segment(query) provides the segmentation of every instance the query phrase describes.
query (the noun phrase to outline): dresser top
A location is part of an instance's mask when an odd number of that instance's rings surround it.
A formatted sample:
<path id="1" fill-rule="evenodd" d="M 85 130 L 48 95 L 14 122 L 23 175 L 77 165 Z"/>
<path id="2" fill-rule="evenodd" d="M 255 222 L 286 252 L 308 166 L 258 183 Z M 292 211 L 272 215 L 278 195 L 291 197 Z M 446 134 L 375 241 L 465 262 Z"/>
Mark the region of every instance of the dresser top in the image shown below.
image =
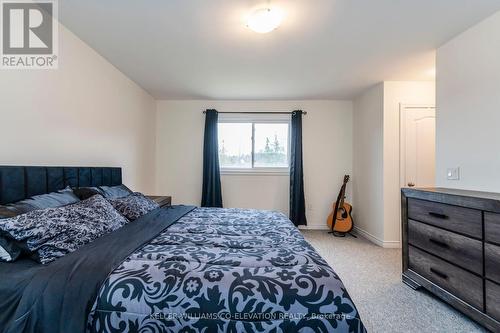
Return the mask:
<path id="1" fill-rule="evenodd" d="M 413 198 L 432 201 L 465 207 L 500 213 L 500 193 L 485 192 L 456 189 L 428 187 L 429 188 L 404 188 L 400 191 L 408 198 Z"/>

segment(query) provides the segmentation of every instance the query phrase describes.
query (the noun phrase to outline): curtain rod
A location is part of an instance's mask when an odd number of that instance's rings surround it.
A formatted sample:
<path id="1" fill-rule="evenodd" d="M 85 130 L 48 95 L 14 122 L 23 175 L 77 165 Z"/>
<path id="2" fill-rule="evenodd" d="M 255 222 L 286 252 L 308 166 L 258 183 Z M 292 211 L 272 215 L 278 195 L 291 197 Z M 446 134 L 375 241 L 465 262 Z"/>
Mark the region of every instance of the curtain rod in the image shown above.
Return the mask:
<path id="1" fill-rule="evenodd" d="M 221 112 L 217 111 L 218 113 L 225 114 L 291 114 L 297 111 L 289 112 Z M 303 114 L 305 115 L 308 113 L 305 111 L 299 111 Z M 207 111 L 203 111 L 204 115 L 206 112 Z"/>

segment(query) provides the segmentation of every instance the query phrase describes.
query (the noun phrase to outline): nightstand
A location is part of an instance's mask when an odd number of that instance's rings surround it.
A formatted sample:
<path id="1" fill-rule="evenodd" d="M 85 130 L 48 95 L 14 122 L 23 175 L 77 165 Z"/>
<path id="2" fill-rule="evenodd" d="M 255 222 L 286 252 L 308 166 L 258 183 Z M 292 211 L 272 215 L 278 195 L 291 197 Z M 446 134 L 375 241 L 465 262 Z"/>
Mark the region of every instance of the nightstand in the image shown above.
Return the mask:
<path id="1" fill-rule="evenodd" d="M 171 204 L 171 196 L 146 196 L 150 199 L 151 199 L 160 205 L 160 207 L 170 206 Z"/>

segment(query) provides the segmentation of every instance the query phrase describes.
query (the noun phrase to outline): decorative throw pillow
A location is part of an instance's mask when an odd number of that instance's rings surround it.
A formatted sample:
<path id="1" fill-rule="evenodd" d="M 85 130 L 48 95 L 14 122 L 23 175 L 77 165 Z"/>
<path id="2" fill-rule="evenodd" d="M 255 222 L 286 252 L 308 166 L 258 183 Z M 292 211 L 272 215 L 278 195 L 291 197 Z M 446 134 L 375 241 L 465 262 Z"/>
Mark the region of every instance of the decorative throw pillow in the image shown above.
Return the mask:
<path id="1" fill-rule="evenodd" d="M 88 199 L 68 206 L 33 211 L 11 218 L 0 220 L 0 230 L 13 239 L 24 244 L 29 252 L 34 255 L 35 259 L 44 264 L 48 263 L 64 255 L 73 251 L 107 233 L 115 230 L 129 222 L 122 216 L 101 195 L 96 195 Z"/>
<path id="2" fill-rule="evenodd" d="M 102 195 L 104 196 L 104 192 L 97 187 L 81 187 L 77 188 L 73 188 L 73 193 L 81 200 L 85 200 L 97 194 Z"/>
<path id="3" fill-rule="evenodd" d="M 100 186 L 99 188 L 103 193 L 104 197 L 108 199 L 113 199 L 122 198 L 128 196 L 133 193 L 129 188 L 122 184 L 123 185 L 113 186 Z"/>
<path id="4" fill-rule="evenodd" d="M 155 209 L 159 208 L 159 205 L 151 199 L 145 197 L 143 194 L 137 192 L 123 198 L 113 199 L 107 199 L 112 204 L 114 208 L 129 220 L 133 221 L 142 216 Z"/>

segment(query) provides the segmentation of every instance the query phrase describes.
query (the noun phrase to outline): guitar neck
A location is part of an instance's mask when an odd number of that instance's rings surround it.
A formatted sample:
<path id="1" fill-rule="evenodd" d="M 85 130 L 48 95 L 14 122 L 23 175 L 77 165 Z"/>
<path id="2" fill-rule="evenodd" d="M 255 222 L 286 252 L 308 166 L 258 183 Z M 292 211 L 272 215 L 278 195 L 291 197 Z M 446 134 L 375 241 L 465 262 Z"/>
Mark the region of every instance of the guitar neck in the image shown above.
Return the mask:
<path id="1" fill-rule="evenodd" d="M 339 203 L 339 207 L 342 207 L 344 203 L 345 197 L 346 183 L 344 183 L 341 188 L 341 190 L 339 196 L 340 198 Z"/>

